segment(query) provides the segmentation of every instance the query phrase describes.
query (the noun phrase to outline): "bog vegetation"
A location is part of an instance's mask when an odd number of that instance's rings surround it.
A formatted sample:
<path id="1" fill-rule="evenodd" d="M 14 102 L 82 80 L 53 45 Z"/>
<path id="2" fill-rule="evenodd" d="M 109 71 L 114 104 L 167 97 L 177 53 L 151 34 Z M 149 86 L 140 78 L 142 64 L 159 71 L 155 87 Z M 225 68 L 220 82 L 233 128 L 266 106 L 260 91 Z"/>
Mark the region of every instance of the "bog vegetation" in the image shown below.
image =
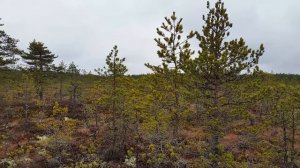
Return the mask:
<path id="1" fill-rule="evenodd" d="M 233 25 L 230 21 L 224 3 L 220 0 L 212 5 L 207 3 L 208 13 L 203 16 L 204 26 L 196 31 L 184 30 L 182 19 L 177 17 L 174 11 L 170 17 L 165 17 L 162 24 L 157 29 L 157 36 L 155 40 L 158 49 L 157 54 L 161 61 L 160 65 L 144 64 L 154 72 L 146 75 L 126 75 L 127 69 L 124 63 L 126 59 L 119 55 L 118 47 L 114 46 L 106 58 L 106 67 L 95 70 L 97 74 L 85 73 L 74 63 L 67 65 L 62 61 L 58 66 L 52 63 L 57 57 L 41 42 L 33 40 L 25 52 L 17 48 L 18 40 L 11 37 L 2 30 L 0 32 L 0 139 L 0 167 L 144 167 L 247 168 L 263 168 L 272 167 L 293 168 L 300 165 L 300 75 L 276 75 L 263 72 L 258 67 L 260 58 L 264 52 L 264 45 L 259 45 L 257 49 L 250 48 L 242 38 L 234 39 L 230 36 L 230 30 Z M 28 65 L 25 67 L 12 66 L 18 58 Z M 195 49 L 191 49 L 190 39 L 196 40 L 199 46 Z"/>

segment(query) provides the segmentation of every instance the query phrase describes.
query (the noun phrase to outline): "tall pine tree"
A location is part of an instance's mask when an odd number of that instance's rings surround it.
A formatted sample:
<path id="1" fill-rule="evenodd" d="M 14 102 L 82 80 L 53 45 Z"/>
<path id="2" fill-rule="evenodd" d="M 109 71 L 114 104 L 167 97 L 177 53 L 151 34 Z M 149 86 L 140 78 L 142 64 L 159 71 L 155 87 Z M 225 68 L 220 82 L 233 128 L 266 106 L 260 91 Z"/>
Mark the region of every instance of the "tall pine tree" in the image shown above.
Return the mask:
<path id="1" fill-rule="evenodd" d="M 160 38 L 155 38 L 155 40 L 159 49 L 157 53 L 162 62 L 162 66 L 156 66 L 148 64 L 144 64 L 155 73 L 163 76 L 170 84 L 172 89 L 170 90 L 173 94 L 172 98 L 172 102 L 170 104 L 169 110 L 172 116 L 171 122 L 173 130 L 172 131 L 174 139 L 178 136 L 178 132 L 180 121 L 180 114 L 183 110 L 180 99 L 181 99 L 180 88 L 183 80 L 182 75 L 183 70 L 185 67 L 186 61 L 190 59 L 190 56 L 194 53 L 191 49 L 188 40 L 194 37 L 196 33 L 192 31 L 189 34 L 185 39 L 183 36 L 183 31 L 182 18 L 178 19 L 174 11 L 170 18 L 166 17 L 160 28 L 157 28 L 157 33 Z"/>
<path id="2" fill-rule="evenodd" d="M 198 86 L 202 95 L 205 99 L 204 104 L 209 129 L 212 136 L 210 144 L 211 144 L 211 153 L 213 157 L 211 165 L 213 167 L 218 167 L 218 160 L 220 156 L 220 152 L 219 148 L 221 135 L 223 134 L 227 125 L 227 118 L 232 104 L 240 104 L 237 102 L 232 102 L 230 98 L 226 94 L 225 90 L 227 85 L 231 82 L 239 80 L 242 76 L 241 73 L 249 73 L 258 69 L 258 62 L 260 57 L 264 52 L 264 48 L 262 44 L 258 50 L 253 50 L 247 46 L 243 38 L 225 41 L 230 34 L 229 31 L 233 24 L 229 20 L 228 14 L 223 2 L 220 0 L 215 3 L 215 5 L 212 9 L 208 1 L 207 6 L 209 11 L 207 15 L 202 17 L 205 23 L 203 27 L 202 32 L 197 34 L 200 49 L 198 53 L 198 57 L 195 58 L 191 67 L 193 73 L 197 82 L 202 81 Z"/>
<path id="3" fill-rule="evenodd" d="M 29 44 L 29 49 L 28 47 L 29 52 L 22 55 L 22 57 L 27 64 L 29 65 L 31 70 L 33 70 L 37 86 L 37 92 L 41 101 L 43 98 L 43 90 L 44 76 L 44 72 L 49 71 L 50 68 L 52 63 L 57 56 L 56 56 L 50 51 L 48 49 L 45 45 L 44 47 L 44 43 L 34 40 L 34 41 Z"/>
<path id="4" fill-rule="evenodd" d="M 47 47 L 43 45 L 45 44 L 43 43 L 35 40 L 29 44 L 29 49 L 28 47 L 29 52 L 22 55 L 22 57 L 25 61 L 32 69 L 37 70 L 42 72 L 48 70 L 50 66 L 56 57 L 51 51 L 49 51 Z"/>
<path id="5" fill-rule="evenodd" d="M 65 72 L 66 74 L 66 70 L 67 66 L 63 61 L 61 61 L 58 66 L 53 66 L 54 71 L 58 74 L 59 82 L 59 99 L 61 103 L 63 99 L 63 77 Z"/>
<path id="6" fill-rule="evenodd" d="M 127 68 L 124 64 L 125 58 L 120 58 L 118 55 L 119 51 L 117 46 L 114 46 L 110 53 L 109 54 L 106 59 L 106 67 L 104 67 L 103 71 L 105 76 L 110 80 L 111 84 L 109 104 L 109 110 L 111 114 L 112 117 L 110 121 L 111 121 L 112 138 L 112 152 L 111 154 L 113 158 L 111 159 L 117 159 L 116 157 L 124 152 L 124 149 L 122 149 L 122 144 L 121 144 L 124 137 L 120 137 L 120 135 L 122 135 L 120 131 L 123 131 L 120 124 L 122 121 L 123 112 L 124 100 L 121 98 L 123 97 L 121 89 L 122 84 L 121 82 L 121 78 L 124 77 L 125 73 L 127 72 Z M 120 121 L 120 123 L 117 122 Z"/>
<path id="7" fill-rule="evenodd" d="M 77 102 L 80 95 L 80 82 L 78 78 L 80 74 L 80 70 L 77 65 L 73 62 L 71 62 L 68 67 L 67 72 L 70 76 L 71 74 L 70 90 L 69 90 L 71 94 L 70 97 L 70 99 L 72 103 L 71 107 L 72 112 L 75 112 L 77 108 Z"/>

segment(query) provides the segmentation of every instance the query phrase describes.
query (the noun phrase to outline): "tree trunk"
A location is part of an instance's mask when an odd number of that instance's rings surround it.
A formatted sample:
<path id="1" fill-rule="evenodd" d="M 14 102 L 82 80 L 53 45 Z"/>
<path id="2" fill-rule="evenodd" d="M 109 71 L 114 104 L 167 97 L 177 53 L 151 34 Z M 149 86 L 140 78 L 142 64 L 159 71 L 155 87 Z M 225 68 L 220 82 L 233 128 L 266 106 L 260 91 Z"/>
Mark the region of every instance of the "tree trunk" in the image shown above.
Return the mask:
<path id="1" fill-rule="evenodd" d="M 98 116 L 99 110 L 99 106 L 97 104 L 95 112 L 95 121 L 96 127 L 98 130 Z"/>
<path id="2" fill-rule="evenodd" d="M 116 121 L 116 80 L 115 65 L 114 66 L 113 82 L 113 90 L 112 97 L 113 95 L 112 114 L 112 119 L 113 135 L 113 151 L 115 151 L 116 147 L 116 135 L 117 137 L 116 132 L 117 132 Z M 115 61 L 114 62 L 115 64 Z"/>
<path id="3" fill-rule="evenodd" d="M 292 113 L 292 135 L 291 144 L 292 142 L 291 147 L 292 147 L 291 151 L 292 149 L 291 154 L 291 164 L 294 165 L 295 165 L 294 161 L 296 153 L 295 144 L 295 132 L 296 134 L 295 130 L 296 132 L 295 117 L 295 111 L 293 108 Z"/>
<path id="4" fill-rule="evenodd" d="M 282 114 L 282 121 L 283 137 L 283 142 L 284 142 L 283 146 L 284 150 L 284 154 L 283 163 L 286 168 L 288 165 L 288 146 L 287 129 L 286 124 L 285 113 L 283 109 Z"/>
<path id="5" fill-rule="evenodd" d="M 212 161 L 211 166 L 212 168 L 216 168 L 220 167 L 218 165 L 219 151 L 218 147 L 220 143 L 219 141 L 220 139 L 220 135 L 221 129 L 219 128 L 223 126 L 222 125 L 218 125 L 223 123 L 223 116 L 220 111 L 220 107 L 219 94 L 220 87 L 219 85 L 215 85 L 214 88 L 214 90 L 212 90 L 212 100 L 213 105 L 212 107 L 216 109 L 213 109 L 212 114 L 210 114 L 212 120 L 216 121 L 212 123 L 211 126 L 213 137 L 212 136 L 211 148 L 211 152 L 215 158 Z"/>
<path id="6" fill-rule="evenodd" d="M 174 119 L 173 132 L 173 138 L 177 139 L 178 138 L 179 122 L 179 113 L 180 107 L 179 102 L 180 104 L 179 99 L 179 97 L 177 80 L 176 77 L 177 79 L 177 74 L 175 76 L 174 84 L 174 88 L 175 104 L 174 114 L 173 121 Z M 176 73 L 178 72 L 174 72 Z"/>
<path id="7" fill-rule="evenodd" d="M 63 93 L 62 89 L 63 91 L 62 84 L 62 75 L 60 75 L 60 88 L 59 90 L 60 102 L 64 101 L 63 100 Z"/>
<path id="8" fill-rule="evenodd" d="M 27 108 L 29 108 L 28 101 L 29 97 L 28 96 L 28 85 L 26 81 L 25 86 L 25 94 L 24 92 L 25 96 L 24 95 L 25 103 L 25 121 L 27 124 L 28 120 L 28 113 L 29 109 Z"/>
<path id="9" fill-rule="evenodd" d="M 39 79 L 38 84 L 39 82 L 39 94 L 38 92 L 40 100 L 43 100 L 43 84 L 42 79 Z"/>

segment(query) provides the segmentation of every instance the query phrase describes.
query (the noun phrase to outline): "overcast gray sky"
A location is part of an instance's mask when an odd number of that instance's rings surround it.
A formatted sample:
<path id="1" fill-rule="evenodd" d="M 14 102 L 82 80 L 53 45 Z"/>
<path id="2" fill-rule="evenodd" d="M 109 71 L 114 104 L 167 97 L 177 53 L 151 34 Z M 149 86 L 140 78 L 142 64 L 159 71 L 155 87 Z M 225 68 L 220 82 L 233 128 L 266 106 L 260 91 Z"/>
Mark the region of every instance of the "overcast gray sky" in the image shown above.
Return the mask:
<path id="1" fill-rule="evenodd" d="M 74 61 L 81 68 L 89 70 L 104 66 L 106 56 L 115 44 L 119 46 L 120 54 L 121 57 L 126 57 L 126 64 L 131 74 L 137 74 L 150 72 L 144 65 L 144 63 L 159 64 L 159 60 L 156 54 L 157 47 L 153 39 L 156 37 L 156 27 L 159 27 L 165 16 L 170 16 L 172 11 L 176 11 L 178 17 L 183 17 L 184 28 L 186 32 L 190 30 L 200 30 L 203 24 L 202 15 L 207 13 L 205 0 L 84 0 L 0 0 L 0 17 L 4 25 L 3 29 L 11 36 L 20 40 L 19 47 L 25 50 L 33 39 L 44 42 L 52 52 L 59 56 L 56 62 L 63 60 L 67 63 Z M 225 4 L 228 10 L 230 18 L 233 23 L 233 27 L 231 31 L 232 38 L 243 36 L 251 48 L 258 48 L 260 43 L 264 43 L 266 51 L 260 62 L 261 69 L 269 72 L 272 70 L 277 73 L 300 73 L 300 0 L 225 0 Z"/>

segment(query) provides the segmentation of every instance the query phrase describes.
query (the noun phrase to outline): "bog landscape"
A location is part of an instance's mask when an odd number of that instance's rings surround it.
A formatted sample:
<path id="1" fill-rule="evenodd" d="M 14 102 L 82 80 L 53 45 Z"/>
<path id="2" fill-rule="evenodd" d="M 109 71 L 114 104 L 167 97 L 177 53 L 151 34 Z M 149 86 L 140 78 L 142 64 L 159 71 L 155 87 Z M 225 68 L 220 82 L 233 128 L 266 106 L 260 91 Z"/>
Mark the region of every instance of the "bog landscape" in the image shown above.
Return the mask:
<path id="1" fill-rule="evenodd" d="M 185 29 L 182 18 L 174 12 L 167 17 L 161 16 L 162 24 L 157 26 L 155 39 L 157 54 L 153 56 L 159 58 L 160 64 L 144 63 L 151 73 L 145 74 L 129 74 L 125 59 L 117 45 L 107 52 L 107 58 L 98 62 L 105 62 L 105 67 L 89 72 L 79 68 L 75 62 L 67 64 L 63 61 L 54 65 L 55 60 L 60 59 L 43 41 L 32 40 L 26 50 L 18 47 L 19 40 L 9 35 L 5 29 L 5 20 L 1 20 L 0 43 L 0 167 L 35 168 L 59 167 L 74 168 L 113 168 L 118 167 L 145 168 L 150 167 L 161 168 L 295 168 L 300 166 L 300 74 L 276 74 L 263 71 L 260 67 L 260 60 L 269 47 L 262 44 L 252 49 L 243 38 L 233 38 L 230 33 L 233 26 L 225 3 L 220 0 L 207 4 L 202 20 L 203 26 L 196 30 Z M 191 41 L 196 42 L 196 47 L 192 47 Z"/>

